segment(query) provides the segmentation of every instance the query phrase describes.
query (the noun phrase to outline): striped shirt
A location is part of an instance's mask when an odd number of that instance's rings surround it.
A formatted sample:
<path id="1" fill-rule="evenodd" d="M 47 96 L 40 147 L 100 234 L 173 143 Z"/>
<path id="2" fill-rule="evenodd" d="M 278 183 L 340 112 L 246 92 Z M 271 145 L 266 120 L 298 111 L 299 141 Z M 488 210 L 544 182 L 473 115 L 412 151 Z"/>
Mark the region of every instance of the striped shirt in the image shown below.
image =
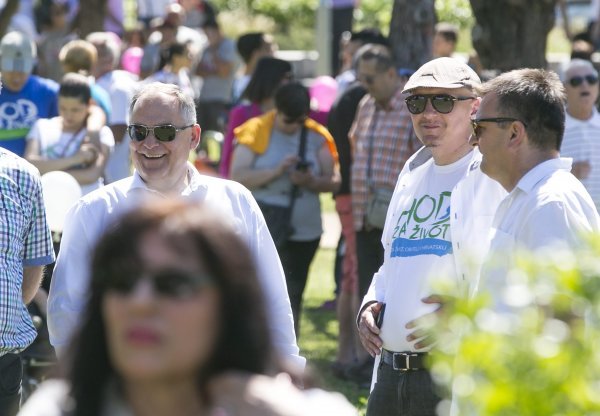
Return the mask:
<path id="1" fill-rule="evenodd" d="M 374 189 L 381 188 L 394 189 L 398 176 L 406 161 L 416 149 L 416 141 L 409 112 L 406 107 L 400 87 L 390 101 L 387 109 L 381 108 L 368 93 L 361 101 L 354 122 L 349 133 L 353 147 L 353 156 L 351 176 L 351 187 L 355 230 L 359 231 L 363 229 L 369 194 Z M 370 177 L 368 181 L 369 167 L 369 154 L 372 147 Z"/>
<path id="2" fill-rule="evenodd" d="M 600 209 L 600 114 L 594 107 L 591 119 L 585 120 L 579 120 L 572 117 L 567 113 L 565 123 L 565 130 L 561 147 L 561 156 L 573 158 L 573 163 L 588 161 L 591 167 L 589 176 L 581 181 L 591 196 L 595 204 L 597 209 Z"/>
<path id="3" fill-rule="evenodd" d="M 35 167 L 9 151 L 0 148 L 0 322 L 0 355 L 19 352 L 29 345 L 36 338 L 36 332 L 22 297 L 23 266 L 42 266 L 50 263 L 55 259 L 50 232 L 47 225 L 40 178 Z"/>

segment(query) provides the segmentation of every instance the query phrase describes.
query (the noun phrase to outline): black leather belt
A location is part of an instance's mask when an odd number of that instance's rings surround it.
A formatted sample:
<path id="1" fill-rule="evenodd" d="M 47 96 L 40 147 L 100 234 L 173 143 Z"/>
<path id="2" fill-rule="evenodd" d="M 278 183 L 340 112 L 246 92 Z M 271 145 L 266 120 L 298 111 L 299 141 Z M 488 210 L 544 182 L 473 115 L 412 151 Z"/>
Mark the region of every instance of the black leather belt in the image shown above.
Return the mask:
<path id="1" fill-rule="evenodd" d="M 395 370 L 400 371 L 413 371 L 426 369 L 425 360 L 428 353 L 404 352 L 394 352 L 383 349 L 381 358 L 382 362 L 390 366 Z"/>

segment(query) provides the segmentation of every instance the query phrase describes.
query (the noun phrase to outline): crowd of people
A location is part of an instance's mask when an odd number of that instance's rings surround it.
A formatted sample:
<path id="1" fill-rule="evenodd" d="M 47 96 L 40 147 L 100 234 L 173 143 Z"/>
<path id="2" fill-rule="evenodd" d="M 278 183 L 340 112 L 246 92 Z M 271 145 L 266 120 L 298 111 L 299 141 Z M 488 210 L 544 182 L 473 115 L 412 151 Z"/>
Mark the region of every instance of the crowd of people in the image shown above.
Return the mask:
<path id="1" fill-rule="evenodd" d="M 418 68 L 398 68 L 388 40 L 377 28 L 340 32 L 335 71 L 320 90 L 329 94 L 323 103 L 310 80 L 296 80 L 292 63 L 276 57 L 277 45 L 272 34 L 251 31 L 231 40 L 221 31 L 215 10 L 206 1 L 139 1 L 137 28 L 128 32 L 120 25 L 118 8 L 109 10 L 105 31 L 89 33 L 83 40 L 67 30 L 76 2 L 55 0 L 31 16 L 33 25 L 20 25 L 18 18 L 0 41 L 0 232 L 0 415 L 16 415 L 21 405 L 22 352 L 34 341 L 37 333 L 26 305 L 36 302 L 60 366 L 56 379 L 44 383 L 20 410 L 22 415 L 319 415 L 353 415 L 357 412 L 342 396 L 314 388 L 305 374 L 306 361 L 298 345 L 304 289 L 323 231 L 319 195 L 332 192 L 342 228 L 336 256 L 336 315 L 339 325 L 338 351 L 329 369 L 337 377 L 370 387 L 367 416 L 436 415 L 441 401 L 427 364 L 434 344 L 428 317 L 441 311 L 446 300 L 436 292 L 435 279 L 448 276 L 466 296 L 483 291 L 491 293 L 495 310 L 507 314 L 513 306 L 500 295 L 517 250 L 537 251 L 558 245 L 576 249 L 584 232 L 600 232 L 600 119 L 598 113 L 599 76 L 590 56 L 573 41 L 573 57 L 561 75 L 543 69 L 518 69 L 484 81 L 479 63 L 454 56 L 458 33 L 453 25 L 438 23 L 433 40 L 433 59 Z M 84 195 L 67 211 L 62 230 L 50 230 L 45 213 L 52 195 L 45 195 L 40 175 L 61 170 L 76 179 Z M 207 133 L 223 135 L 219 165 L 192 162 L 204 158 L 199 146 Z"/>

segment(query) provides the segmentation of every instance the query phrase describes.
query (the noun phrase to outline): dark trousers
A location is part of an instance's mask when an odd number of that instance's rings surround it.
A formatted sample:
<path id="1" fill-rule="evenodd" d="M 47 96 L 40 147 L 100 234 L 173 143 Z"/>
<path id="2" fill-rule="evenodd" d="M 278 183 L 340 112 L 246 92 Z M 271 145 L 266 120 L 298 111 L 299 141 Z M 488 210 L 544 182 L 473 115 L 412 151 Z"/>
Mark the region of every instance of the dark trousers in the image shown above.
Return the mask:
<path id="1" fill-rule="evenodd" d="M 378 369 L 377 380 L 368 400 L 366 416 L 437 416 L 436 408 L 441 399 L 436 393 L 434 384 L 428 370 L 406 371 L 399 371 L 386 364 L 380 364 Z"/>
<path id="2" fill-rule="evenodd" d="M 0 416 L 13 416 L 18 414 L 21 396 L 22 364 L 20 356 L 16 354 L 6 354 L 0 357 Z"/>
<path id="3" fill-rule="evenodd" d="M 320 239 L 309 241 L 287 241 L 278 251 L 286 278 L 287 288 L 294 320 L 294 326 L 297 338 L 299 335 L 299 325 L 303 294 L 306 284 L 310 265 L 319 246 Z"/>
<path id="4" fill-rule="evenodd" d="M 356 232 L 356 243 L 359 295 L 360 301 L 365 296 L 371 283 L 373 276 L 379 269 L 383 263 L 384 257 L 384 249 L 381 242 L 382 233 L 382 229 L 373 229 L 367 230 L 363 230 Z"/>

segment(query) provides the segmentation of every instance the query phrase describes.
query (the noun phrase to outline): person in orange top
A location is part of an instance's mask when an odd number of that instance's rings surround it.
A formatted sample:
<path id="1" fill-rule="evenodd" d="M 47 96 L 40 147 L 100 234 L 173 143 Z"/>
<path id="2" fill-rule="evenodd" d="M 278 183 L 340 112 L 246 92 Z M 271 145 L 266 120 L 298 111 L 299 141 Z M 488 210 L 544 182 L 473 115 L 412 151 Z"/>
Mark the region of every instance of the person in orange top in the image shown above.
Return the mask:
<path id="1" fill-rule="evenodd" d="M 284 270 L 297 333 L 303 294 L 310 264 L 317 250 L 322 230 L 319 193 L 336 191 L 340 182 L 337 164 L 337 153 L 333 139 L 326 128 L 309 118 L 310 100 L 308 89 L 298 82 L 291 82 L 280 87 L 275 94 L 275 110 L 250 120 L 234 130 L 238 145 L 233 154 L 230 178 L 240 182 L 250 189 L 257 201 L 283 207 L 290 206 L 290 194 L 294 194 L 290 223 L 293 230 L 285 242 L 277 248 Z M 306 129 L 305 150 L 299 151 L 302 128 Z"/>

